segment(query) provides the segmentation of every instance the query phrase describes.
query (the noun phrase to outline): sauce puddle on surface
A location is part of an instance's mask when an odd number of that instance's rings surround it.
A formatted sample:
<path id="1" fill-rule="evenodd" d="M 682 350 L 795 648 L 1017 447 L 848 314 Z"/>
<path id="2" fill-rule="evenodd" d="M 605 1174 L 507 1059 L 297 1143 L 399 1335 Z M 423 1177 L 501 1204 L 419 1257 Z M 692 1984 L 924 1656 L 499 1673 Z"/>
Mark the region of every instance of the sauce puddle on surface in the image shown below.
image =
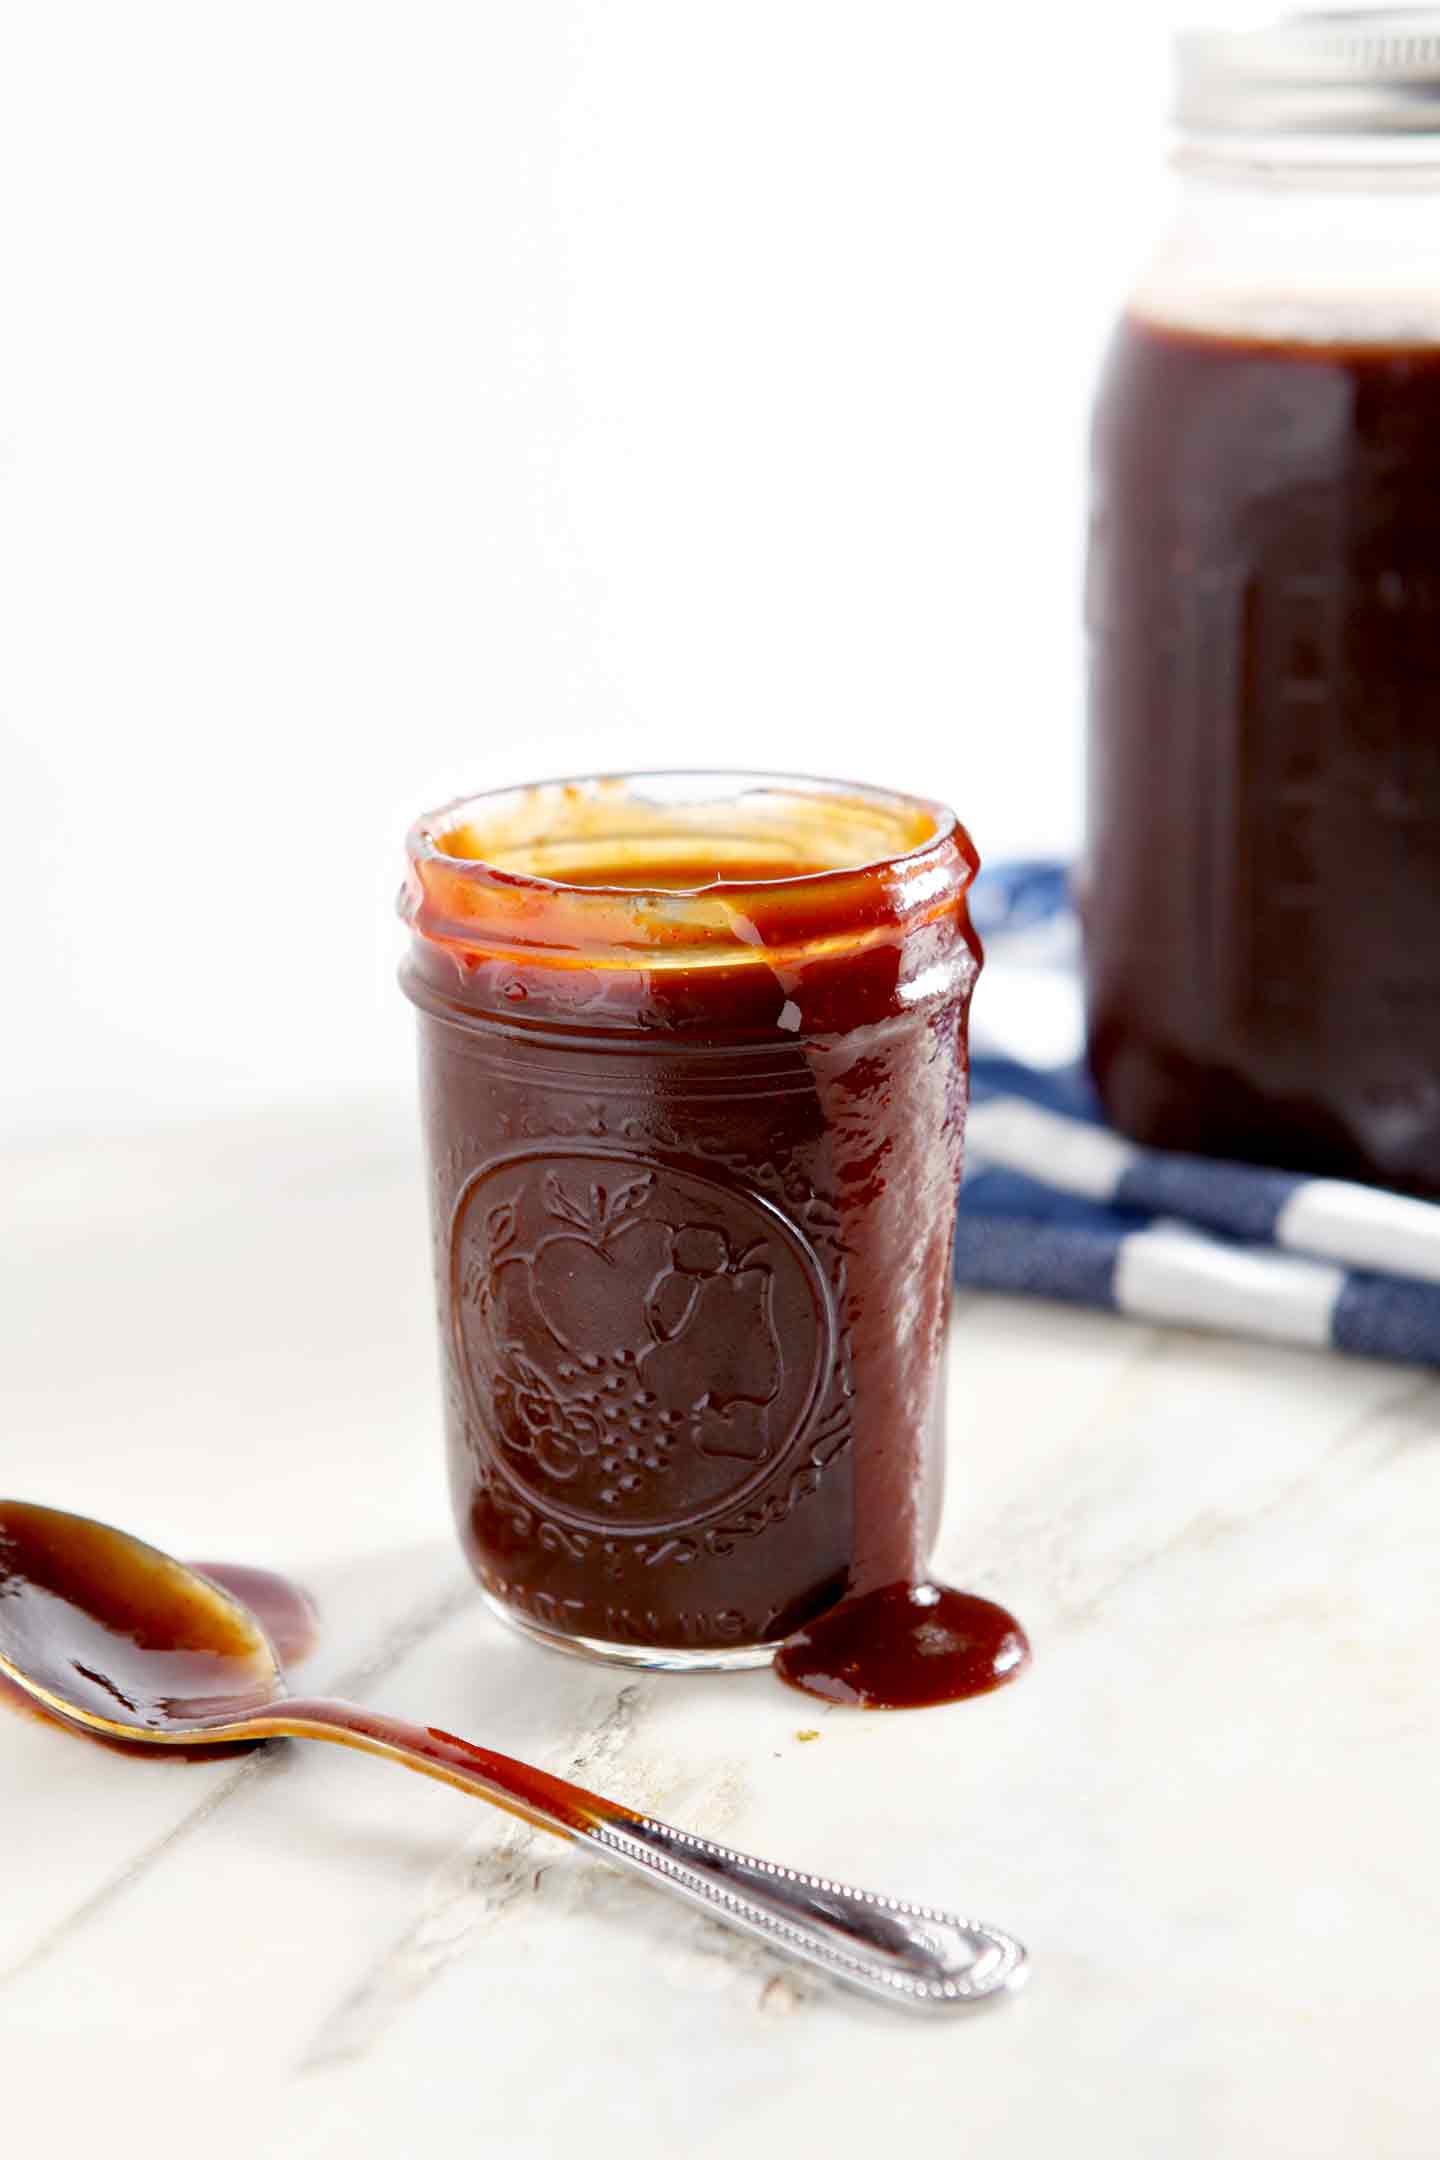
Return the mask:
<path id="1" fill-rule="evenodd" d="M 778 1677 L 795 1688 L 850 1707 L 877 1709 L 922 1708 L 957 1702 L 995 1689 L 1015 1678 L 1029 1661 L 1030 1647 L 1023 1631 L 1007 1610 L 986 1599 L 936 1584 L 900 1582 L 846 1599 L 783 1643 L 773 1666 Z"/>

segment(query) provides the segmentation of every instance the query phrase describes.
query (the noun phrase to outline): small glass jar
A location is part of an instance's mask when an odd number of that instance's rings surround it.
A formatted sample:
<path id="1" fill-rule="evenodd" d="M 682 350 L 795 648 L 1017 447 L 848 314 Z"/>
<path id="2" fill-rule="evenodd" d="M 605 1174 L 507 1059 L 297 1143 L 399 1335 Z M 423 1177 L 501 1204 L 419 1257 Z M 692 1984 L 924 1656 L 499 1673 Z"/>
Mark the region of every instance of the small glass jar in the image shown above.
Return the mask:
<path id="1" fill-rule="evenodd" d="M 478 797 L 419 820 L 401 909 L 413 933 L 402 984 L 417 1006 L 454 1511 L 464 1547 L 491 1606 L 511 1623 L 558 1646 L 647 1667 L 725 1667 L 765 1663 L 783 1638 L 849 1592 L 923 1577 L 941 1497 L 943 1352 L 966 1091 L 966 1017 L 980 956 L 965 904 L 977 857 L 949 811 L 909 798 L 809 781 L 682 773 L 556 784 Z"/>
<path id="2" fill-rule="evenodd" d="M 1088 836 L 1081 879 L 1091 1066 L 1112 1122 L 1140 1142 L 1357 1177 L 1440 1196 L 1440 194 L 1440 16 L 1299 16 L 1273 31 L 1181 39 L 1175 213 L 1112 344 L 1095 409 L 1088 612 L 1091 658 Z"/>

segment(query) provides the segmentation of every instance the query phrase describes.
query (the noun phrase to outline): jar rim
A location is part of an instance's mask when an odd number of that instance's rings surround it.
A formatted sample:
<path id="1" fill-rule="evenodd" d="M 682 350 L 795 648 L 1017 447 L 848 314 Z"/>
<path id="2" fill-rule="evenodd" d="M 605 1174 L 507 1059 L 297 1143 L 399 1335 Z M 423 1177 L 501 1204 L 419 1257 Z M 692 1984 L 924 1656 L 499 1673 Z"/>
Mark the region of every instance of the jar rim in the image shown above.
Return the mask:
<path id="1" fill-rule="evenodd" d="M 734 965 L 825 951 L 835 955 L 890 941 L 959 906 L 978 868 L 978 855 L 953 811 L 939 801 L 873 786 L 792 775 L 695 769 L 592 775 L 466 795 L 416 820 L 407 837 L 409 867 L 399 911 L 422 943 L 484 957 L 523 956 L 563 967 L 656 967 Z M 697 843 L 738 851 L 739 873 L 694 884 L 643 878 L 644 856 L 685 866 Z M 744 833 L 729 827 L 666 825 L 666 809 L 743 806 L 746 797 L 768 797 L 771 814 Z M 546 875 L 533 861 L 551 845 L 569 847 L 572 865 L 588 843 L 597 852 L 586 875 Z M 796 853 L 797 867 L 783 875 L 745 876 L 746 860 L 775 847 Z M 605 881 L 606 858 L 630 844 L 643 867 L 624 882 Z M 501 821 L 509 808 L 520 812 L 508 850 L 498 842 L 486 853 L 484 816 Z M 822 832 L 805 847 L 805 817 L 828 804 L 833 812 L 828 861 Z M 605 831 L 605 811 L 628 806 L 657 816 Z M 549 840 L 546 815 L 571 816 L 572 830 Z M 444 845 L 474 822 L 476 829 L 457 853 Z M 858 844 L 841 848 L 836 837 L 849 834 Z"/>
<path id="2" fill-rule="evenodd" d="M 682 900 L 723 889 L 820 884 L 823 880 L 912 864 L 964 833 L 955 812 L 937 800 L 863 783 L 796 774 L 696 767 L 642 769 L 566 776 L 537 782 L 513 784 L 463 795 L 421 815 L 411 824 L 405 841 L 411 864 L 434 862 L 447 871 L 482 881 L 491 877 L 582 898 L 593 896 L 611 903 L 631 897 Z M 714 787 L 705 800 L 741 802 L 744 796 L 762 791 L 816 801 L 851 802 L 919 814 L 931 819 L 931 830 L 907 844 L 873 854 L 797 870 L 783 877 L 714 879 L 692 886 L 648 884 L 638 877 L 612 882 L 573 879 L 509 866 L 488 856 L 455 854 L 439 843 L 443 834 L 456 832 L 472 821 L 464 813 L 485 807 L 498 811 L 509 801 L 600 788 L 633 789 L 680 784 Z"/>

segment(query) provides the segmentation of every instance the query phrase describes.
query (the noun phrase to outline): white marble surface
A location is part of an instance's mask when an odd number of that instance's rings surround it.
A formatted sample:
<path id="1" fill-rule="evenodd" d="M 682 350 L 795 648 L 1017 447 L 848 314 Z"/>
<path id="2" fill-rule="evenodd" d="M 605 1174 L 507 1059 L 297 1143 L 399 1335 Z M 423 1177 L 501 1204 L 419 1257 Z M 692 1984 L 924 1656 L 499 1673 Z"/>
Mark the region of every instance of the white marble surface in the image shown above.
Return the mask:
<path id="1" fill-rule="evenodd" d="M 3 1484 L 16 1493 L 105 1515 L 185 1554 L 288 1567 L 317 1591 L 326 1629 L 306 1678 L 452 1726 L 753 1850 L 980 1912 L 1024 1937 L 1035 1965 L 1024 1996 L 947 2024 L 917 2023 L 828 1993 L 687 1911 L 456 1794 L 338 1750 L 292 1745 L 205 1766 L 121 1758 L 0 1705 L 0 2122 L 6 2151 L 325 2155 L 869 2153 L 878 2148 L 1079 2155 L 1432 2157 L 1440 2148 L 1436 2003 L 1440 1381 L 1409 1371 L 978 1298 L 957 1310 L 952 1354 L 953 1460 L 943 1571 L 1014 1604 L 1033 1632 L 1035 1666 L 1015 1688 L 946 1712 L 886 1718 L 813 1708 L 762 1673 L 723 1680 L 639 1679 L 554 1658 L 503 1635 L 469 1596 L 445 1518 L 419 1177 L 400 1113 L 277 1120 L 3 1162 Z"/>

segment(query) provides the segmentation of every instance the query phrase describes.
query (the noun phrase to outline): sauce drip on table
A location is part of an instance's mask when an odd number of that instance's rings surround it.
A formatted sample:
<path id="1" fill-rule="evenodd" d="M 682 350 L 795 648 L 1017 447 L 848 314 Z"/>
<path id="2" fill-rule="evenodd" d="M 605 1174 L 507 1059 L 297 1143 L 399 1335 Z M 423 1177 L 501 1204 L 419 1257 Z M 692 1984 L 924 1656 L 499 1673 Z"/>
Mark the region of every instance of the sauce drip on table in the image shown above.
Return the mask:
<path id="1" fill-rule="evenodd" d="M 959 1701 L 995 1689 L 1016 1677 L 1031 1654 L 1025 1634 L 1009 1613 L 987 1599 L 930 1582 L 900 1582 L 844 1600 L 793 1636 L 779 1649 L 774 1668 L 781 1679 L 809 1693 L 852 1707 L 883 1709 L 921 1708 Z"/>

